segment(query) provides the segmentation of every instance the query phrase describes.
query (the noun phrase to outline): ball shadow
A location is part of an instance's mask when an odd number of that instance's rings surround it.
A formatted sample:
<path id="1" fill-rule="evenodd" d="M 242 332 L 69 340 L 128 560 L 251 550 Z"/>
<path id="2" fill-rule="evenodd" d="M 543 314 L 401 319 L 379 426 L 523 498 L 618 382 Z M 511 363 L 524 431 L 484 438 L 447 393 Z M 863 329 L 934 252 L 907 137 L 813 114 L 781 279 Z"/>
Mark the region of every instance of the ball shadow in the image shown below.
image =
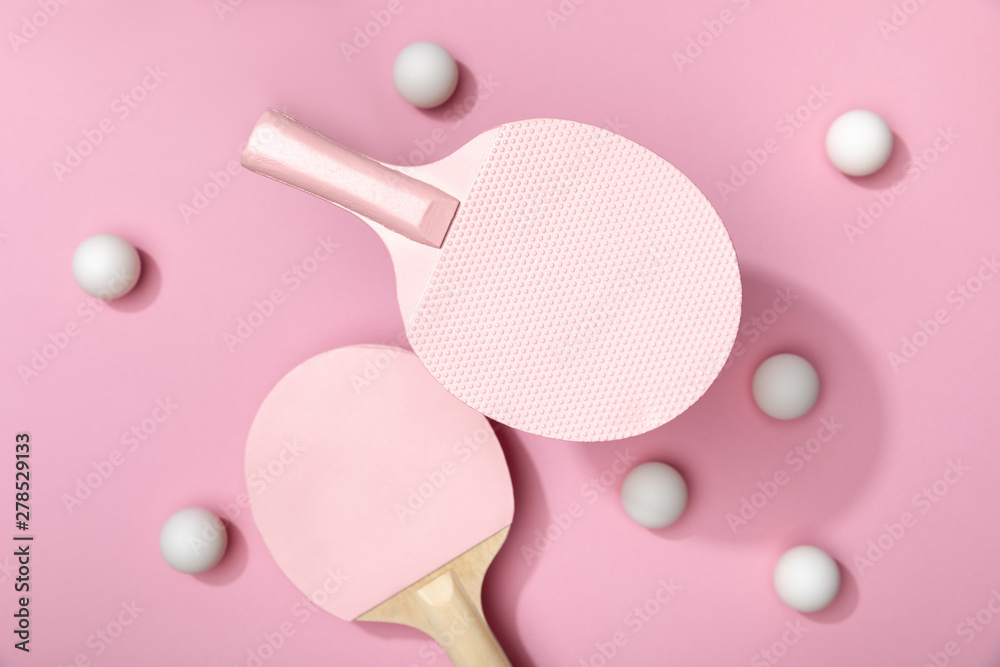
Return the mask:
<path id="1" fill-rule="evenodd" d="M 906 143 L 897 134 L 893 133 L 893 149 L 889 160 L 880 170 L 868 176 L 859 177 L 843 175 L 850 181 L 859 186 L 873 190 L 883 190 L 904 179 L 911 159 L 911 153 Z"/>
<path id="2" fill-rule="evenodd" d="M 646 529 L 664 540 L 677 541 L 698 535 L 701 531 L 698 521 L 693 512 L 685 511 L 675 522 L 662 529 Z M 702 502 L 702 490 L 698 485 L 692 482 L 694 478 L 693 471 L 688 464 L 668 456 L 654 459 L 640 459 L 637 465 L 653 460 L 665 463 L 675 468 L 684 479 L 687 487 L 687 507 L 695 507 Z"/>
<path id="3" fill-rule="evenodd" d="M 648 433 L 618 443 L 629 448 L 641 461 L 663 461 L 681 470 L 691 493 L 684 517 L 671 526 L 653 532 L 665 540 L 683 539 L 695 534 L 737 546 L 771 540 L 786 546 L 793 535 L 805 542 L 814 540 L 832 519 L 854 505 L 875 477 L 883 444 L 884 416 L 883 392 L 866 352 L 848 327 L 849 317 L 831 311 L 815 296 L 786 279 L 752 267 L 743 266 L 743 311 L 738 336 L 728 362 L 708 391 L 694 405 L 671 422 Z M 766 416 L 754 403 L 751 387 L 753 373 L 763 360 L 780 352 L 798 353 L 812 362 L 821 378 L 821 396 L 810 412 L 797 420 L 783 421 Z M 593 454 L 594 449 L 581 447 L 578 451 L 595 470 L 604 460 Z"/>
<path id="4" fill-rule="evenodd" d="M 838 569 L 840 573 L 841 583 L 837 596 L 831 604 L 821 611 L 805 614 L 805 618 L 819 623 L 830 624 L 839 623 L 849 618 L 857 609 L 859 601 L 859 588 L 856 580 L 848 567 L 838 561 Z"/>
<path id="5" fill-rule="evenodd" d="M 215 567 L 208 571 L 193 576 L 199 581 L 206 584 L 216 586 L 226 585 L 236 580 L 246 568 L 249 556 L 249 549 L 245 538 L 240 530 L 230 520 L 222 518 L 226 530 L 228 542 L 226 552 L 221 560 Z"/>
<path id="6" fill-rule="evenodd" d="M 478 82 L 471 70 L 460 61 L 456 61 L 459 75 L 457 86 L 451 97 L 442 105 L 428 109 L 419 109 L 421 113 L 430 118 L 445 122 L 453 122 L 464 118 L 475 109 L 478 103 Z"/>
<path id="7" fill-rule="evenodd" d="M 141 270 L 139 280 L 133 289 L 127 294 L 119 298 L 107 302 L 112 309 L 123 312 L 137 312 L 146 308 L 154 302 L 160 291 L 162 278 L 159 266 L 152 256 L 141 249 L 137 248 L 141 263 Z"/>

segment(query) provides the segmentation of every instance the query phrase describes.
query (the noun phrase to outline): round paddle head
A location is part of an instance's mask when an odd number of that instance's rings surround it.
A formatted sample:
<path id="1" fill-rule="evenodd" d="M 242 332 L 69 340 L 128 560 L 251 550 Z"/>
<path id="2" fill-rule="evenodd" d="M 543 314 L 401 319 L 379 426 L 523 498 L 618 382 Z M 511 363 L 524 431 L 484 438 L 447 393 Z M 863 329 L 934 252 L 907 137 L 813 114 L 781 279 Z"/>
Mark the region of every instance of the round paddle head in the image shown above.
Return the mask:
<path id="1" fill-rule="evenodd" d="M 742 298 L 738 263 L 728 233 L 706 197 L 678 169 L 647 149 L 607 130 L 571 121 L 539 119 L 511 123 L 489 130 L 439 162 L 413 167 L 392 167 L 365 157 L 271 109 L 259 119 L 242 161 L 250 168 L 346 207 L 374 228 L 393 256 L 400 307 L 411 345 L 428 369 L 452 394 L 486 416 L 527 432 L 568 440 L 601 441 L 637 435 L 660 426 L 685 410 L 707 390 L 725 363 L 737 334 Z"/>
<path id="2" fill-rule="evenodd" d="M 387 346 L 350 346 L 319 355 L 296 367 L 275 386 L 260 408 L 248 435 L 245 465 L 253 517 L 273 558 L 293 583 L 317 605 L 342 619 L 353 620 L 511 524 L 514 499 L 504 454 L 487 420 L 444 390 L 411 352 Z"/>
<path id="3" fill-rule="evenodd" d="M 725 363 L 735 339 L 740 318 L 742 291 L 737 259 L 725 226 L 704 195 L 678 169 L 647 149 L 607 130 L 570 121 L 543 119 L 501 125 L 467 195 L 463 197 L 417 309 L 407 323 L 408 341 L 434 377 L 459 399 L 493 419 L 528 432 L 566 440 L 601 441 L 637 435 L 660 426 L 684 411 L 708 389 Z"/>

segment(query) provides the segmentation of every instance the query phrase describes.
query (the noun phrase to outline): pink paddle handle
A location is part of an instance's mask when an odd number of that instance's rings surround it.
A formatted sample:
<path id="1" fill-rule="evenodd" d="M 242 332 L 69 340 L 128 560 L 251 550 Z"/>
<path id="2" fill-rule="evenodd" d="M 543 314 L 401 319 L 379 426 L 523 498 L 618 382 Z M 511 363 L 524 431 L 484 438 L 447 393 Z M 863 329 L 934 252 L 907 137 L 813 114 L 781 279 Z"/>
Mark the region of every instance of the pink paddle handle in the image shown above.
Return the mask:
<path id="1" fill-rule="evenodd" d="M 431 185 L 405 175 L 340 144 L 274 109 L 268 109 L 258 120 L 241 157 L 244 167 L 341 206 L 361 216 L 371 219 L 408 238 L 428 246 L 440 247 L 458 207 L 459 201 Z"/>

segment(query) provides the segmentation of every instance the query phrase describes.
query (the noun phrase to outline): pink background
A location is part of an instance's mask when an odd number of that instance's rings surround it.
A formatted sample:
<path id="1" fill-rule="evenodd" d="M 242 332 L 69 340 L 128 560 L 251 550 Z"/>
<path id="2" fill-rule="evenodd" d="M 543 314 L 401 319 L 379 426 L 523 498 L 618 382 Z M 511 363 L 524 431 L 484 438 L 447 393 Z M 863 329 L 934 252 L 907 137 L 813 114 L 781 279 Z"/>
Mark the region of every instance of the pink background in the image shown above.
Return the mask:
<path id="1" fill-rule="evenodd" d="M 348 213 L 245 171 L 222 177 L 261 110 L 273 105 L 379 159 L 394 161 L 431 142 L 435 159 L 496 124 L 530 117 L 561 117 L 609 127 L 665 156 L 702 188 L 726 221 L 740 257 L 746 295 L 739 355 L 700 402 L 670 425 L 629 441 L 592 445 L 556 442 L 498 427 L 511 469 L 517 507 L 510 539 L 486 578 L 487 617 L 516 666 L 601 665 L 616 635 L 623 641 L 609 665 L 764 665 L 762 650 L 775 651 L 783 665 L 924 665 L 935 652 L 939 664 L 1000 664 L 1000 620 L 982 611 L 980 631 L 967 624 L 1000 588 L 996 435 L 1000 279 L 976 284 L 982 260 L 997 253 L 1000 5 L 988 0 L 901 3 L 897 30 L 882 34 L 895 6 L 885 0 L 829 3 L 562 1 L 526 2 L 244 2 L 219 15 L 221 2 L 51 4 L 49 19 L 35 1 L 13 0 L 0 9 L 3 149 L 0 253 L 2 497 L 8 509 L 0 543 L 13 545 L 13 435 L 32 434 L 32 653 L 15 652 L 9 629 L 0 633 L 0 663 L 35 665 L 256 665 L 441 665 L 448 660 L 418 632 L 306 613 L 302 594 L 281 576 L 238 498 L 244 492 L 243 447 L 252 417 L 269 388 L 296 363 L 338 345 L 398 342 L 402 331 L 390 261 L 376 236 Z M 619 503 L 615 457 L 666 460 L 684 472 L 692 489 L 688 513 L 670 529 L 648 532 L 629 521 Z M 69 259 L 80 240 L 105 230 L 123 235 L 142 249 L 146 272 L 136 292 L 96 313 L 72 279 Z M 232 516 L 231 551 L 219 569 L 196 578 L 171 571 L 158 554 L 157 532 L 169 513 L 195 503 Z M 881 112 L 899 136 L 895 156 L 884 172 L 867 180 L 849 180 L 830 167 L 823 153 L 824 131 L 837 115 L 856 106 Z M 823 546 L 844 566 L 845 590 L 831 609 L 805 617 L 783 606 L 770 586 L 772 565 L 783 550 L 802 541 Z M 812 358 L 824 381 L 820 405 L 799 421 L 777 424 L 754 408 L 748 384 L 760 359 L 786 349 Z M 401 101 L 391 87 L 390 63 L 403 45 L 419 39 L 439 40 L 461 61 L 463 81 L 454 102 L 440 111 L 421 112 Z M 107 117 L 113 130 L 60 182 L 52 166 Z M 225 336 L 277 289 L 283 300 L 247 340 L 230 349 Z M 894 369 L 888 357 L 940 310 L 945 321 L 908 362 Z M 70 512 L 63 499 L 117 450 L 121 464 Z M 761 487 L 777 493 L 735 534 L 725 517 Z M 0 557 L 0 629 L 9 628 L 14 607 L 12 556 Z M 842 427 L 808 463 L 793 453 L 831 417 Z M 374 18 L 392 18 L 348 63 L 340 47 Z M 766 145 L 773 152 L 734 193 L 717 187 Z M 167 73 L 131 110 L 115 100 L 142 83 L 148 67 Z M 304 281 L 288 274 L 319 247 L 317 238 L 337 247 Z M 18 374 L 53 340 L 65 344 L 35 377 Z M 914 497 L 943 478 L 951 462 L 969 469 L 953 485 L 940 481 L 934 503 Z M 680 69 L 673 58 L 701 33 L 702 52 Z M 877 215 L 862 235 L 847 236 L 861 206 Z M 857 562 L 880 539 L 889 549 L 870 568 Z M 163 423 L 150 422 L 158 399 L 177 405 Z M 916 517 L 898 540 L 887 532 L 904 512 Z M 181 214 L 207 186 L 211 198 L 197 215 Z M 681 587 L 665 605 L 655 601 L 661 580 Z M 791 291 L 786 313 L 770 311 L 776 290 Z M 146 424 L 146 440 L 131 448 L 122 434 Z M 118 634 L 123 603 L 143 610 Z M 980 290 L 970 301 L 952 290 L 970 280 Z M 765 483 L 780 469 L 790 477 L 780 489 Z M 563 516 L 575 502 L 583 509 L 570 525 Z M 73 339 L 58 335 L 71 323 L 80 327 Z"/>

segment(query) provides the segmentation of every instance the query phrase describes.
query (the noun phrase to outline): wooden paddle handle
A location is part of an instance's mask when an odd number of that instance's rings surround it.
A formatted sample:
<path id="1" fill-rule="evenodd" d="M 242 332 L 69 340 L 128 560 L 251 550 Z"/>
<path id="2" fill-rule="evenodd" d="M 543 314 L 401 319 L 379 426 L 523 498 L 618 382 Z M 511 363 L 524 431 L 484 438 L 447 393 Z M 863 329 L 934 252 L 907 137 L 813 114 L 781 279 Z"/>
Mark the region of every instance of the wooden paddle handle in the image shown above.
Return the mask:
<path id="1" fill-rule="evenodd" d="M 274 109 L 268 109 L 259 119 L 243 152 L 241 161 L 244 167 L 334 203 L 420 243 L 434 247 L 440 247 L 457 210 L 459 201 L 435 187 L 406 175 L 340 144 Z"/>
<path id="2" fill-rule="evenodd" d="M 433 630 L 432 636 L 445 650 L 456 667 L 512 667 L 486 622 L 473 603 L 453 570 L 449 569 L 440 576 L 415 591 L 415 595 Z"/>

